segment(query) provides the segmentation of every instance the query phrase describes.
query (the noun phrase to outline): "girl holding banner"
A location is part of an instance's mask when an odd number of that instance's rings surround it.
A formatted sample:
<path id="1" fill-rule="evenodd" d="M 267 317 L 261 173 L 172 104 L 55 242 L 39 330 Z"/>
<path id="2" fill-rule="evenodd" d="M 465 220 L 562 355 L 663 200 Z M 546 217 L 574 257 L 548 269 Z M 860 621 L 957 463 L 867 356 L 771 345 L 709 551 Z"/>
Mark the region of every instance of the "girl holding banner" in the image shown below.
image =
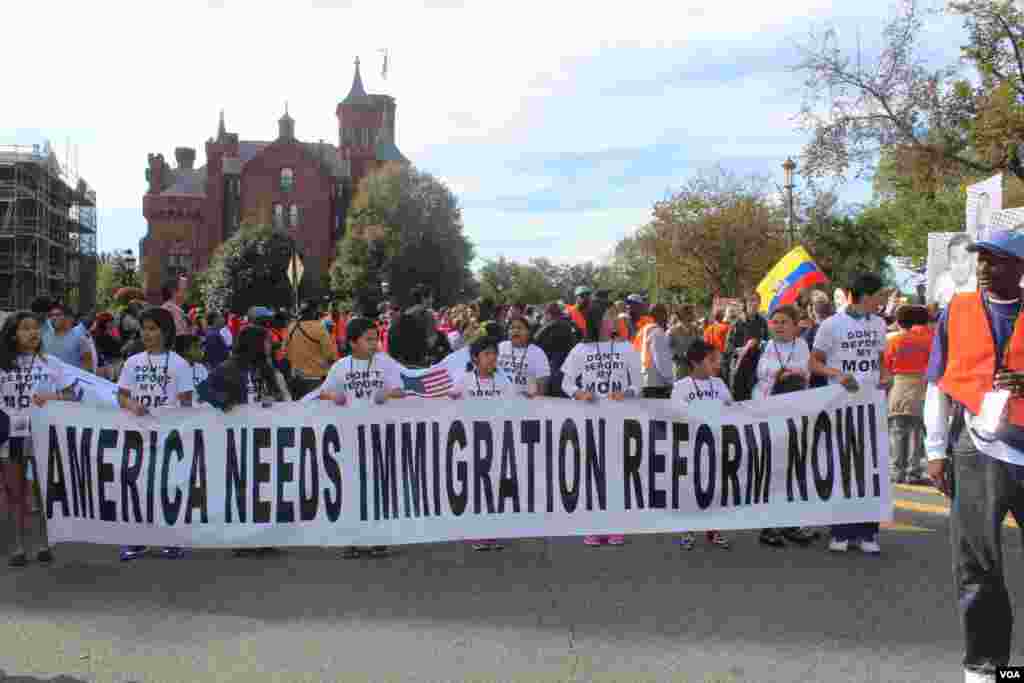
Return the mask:
<path id="1" fill-rule="evenodd" d="M 126 360 L 121 372 L 118 384 L 118 401 L 121 408 L 137 416 L 150 415 L 150 409 L 164 407 L 191 407 L 194 388 L 192 368 L 186 360 L 172 350 L 176 336 L 174 318 L 167 309 L 153 307 L 143 312 L 140 317 L 142 342 L 146 351 L 131 356 Z M 123 546 L 120 551 L 120 560 L 125 561 L 133 560 L 145 554 L 148 549 L 144 546 Z M 182 548 L 166 547 L 162 549 L 162 556 L 171 559 L 177 559 L 185 555 Z"/>
<path id="2" fill-rule="evenodd" d="M 720 377 L 722 362 L 722 353 L 713 345 L 703 340 L 697 339 L 692 343 L 685 356 L 690 369 L 688 376 L 674 383 L 671 399 L 679 407 L 684 408 L 695 403 L 709 403 L 721 405 L 729 405 L 734 401 L 728 387 Z M 731 543 L 717 530 L 710 530 L 705 534 L 708 542 L 723 549 L 728 549 Z M 686 550 L 693 550 L 695 543 L 694 533 L 687 531 L 682 534 L 679 541 L 681 547 Z"/>
<path id="3" fill-rule="evenodd" d="M 512 398 L 521 395 L 513 381 L 497 366 L 499 342 L 495 337 L 485 336 L 471 343 L 470 352 L 473 367 L 457 379 L 450 395 L 452 399 L 489 400 Z M 472 543 L 473 551 L 503 550 L 505 546 L 496 539 L 478 539 Z"/>
<path id="4" fill-rule="evenodd" d="M 591 301 L 587 312 L 585 340 L 574 347 L 561 367 L 564 374 L 562 388 L 567 395 L 578 401 L 595 401 L 603 399 L 619 401 L 640 396 L 639 385 L 641 377 L 641 356 L 628 341 L 616 343 L 612 338 L 615 320 L 607 315 L 608 304 L 599 300 Z M 584 537 L 584 543 L 589 546 L 612 545 L 618 546 L 626 543 L 623 534 L 609 535 L 592 535 Z"/>
<path id="5" fill-rule="evenodd" d="M 27 563 L 25 544 L 32 491 L 26 476 L 27 463 L 32 456 L 31 424 L 27 411 L 32 405 L 41 406 L 50 400 L 71 400 L 72 378 L 64 373 L 62 364 L 57 358 L 43 354 L 40 322 L 33 313 L 22 311 L 7 317 L 0 333 L 0 399 L 10 418 L 9 440 L 0 451 L 0 470 L 3 476 L 3 493 L 15 519 L 15 547 L 9 559 L 10 567 L 24 567 Z M 40 525 L 43 541 L 35 557 L 42 564 L 52 563 L 54 556 L 47 543 L 45 515 L 41 515 Z"/>

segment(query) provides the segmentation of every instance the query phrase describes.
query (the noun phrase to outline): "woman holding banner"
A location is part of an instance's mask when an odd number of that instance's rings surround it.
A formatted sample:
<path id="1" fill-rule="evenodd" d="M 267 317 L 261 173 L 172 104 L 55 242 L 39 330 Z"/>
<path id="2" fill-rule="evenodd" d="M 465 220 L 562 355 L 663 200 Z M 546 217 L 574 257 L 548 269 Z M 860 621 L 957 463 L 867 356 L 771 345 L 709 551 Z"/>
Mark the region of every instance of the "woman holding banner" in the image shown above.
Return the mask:
<path id="1" fill-rule="evenodd" d="M 802 390 L 808 387 L 810 376 L 809 368 L 810 350 L 805 340 L 801 338 L 799 325 L 800 313 L 795 305 L 782 305 L 775 310 L 769 322 L 769 329 L 773 339 L 765 344 L 756 365 L 756 382 L 753 392 L 753 399 L 761 399 L 776 395 Z M 774 547 L 784 547 L 786 539 L 801 546 L 809 545 L 817 537 L 813 531 L 796 527 L 762 529 L 759 538 L 760 543 Z"/>
<path id="2" fill-rule="evenodd" d="M 620 401 L 640 396 L 639 383 L 641 379 L 641 356 L 628 341 L 616 343 L 612 338 L 615 319 L 607 315 L 609 305 L 601 300 L 594 300 L 587 309 L 585 340 L 572 349 L 562 366 L 563 378 L 562 388 L 567 395 L 578 401 L 595 401 L 605 399 L 615 401 Z M 626 543 L 623 534 L 609 535 L 590 535 L 585 537 L 584 542 L 587 546 L 613 545 L 618 546 Z"/>
<path id="3" fill-rule="evenodd" d="M 32 405 L 41 406 L 50 400 L 71 400 L 71 377 L 65 374 L 59 360 L 43 354 L 40 322 L 33 313 L 22 311 L 7 317 L 0 333 L 0 396 L 4 409 L 10 416 L 10 438 L 0 451 L 0 470 L 3 476 L 2 492 L 15 518 L 15 545 L 9 560 L 10 567 L 24 567 L 27 563 L 25 545 L 32 491 L 26 476 L 26 467 L 32 456 L 32 441 L 28 410 Z M 35 557 L 39 563 L 46 564 L 53 562 L 53 554 L 47 543 L 45 517 L 41 517 L 42 543 Z"/>
<path id="4" fill-rule="evenodd" d="M 514 316 L 508 320 L 509 340 L 500 342 L 498 346 L 498 366 L 514 383 L 518 391 L 532 397 L 542 394 L 547 385 L 547 380 L 551 373 L 547 354 L 538 346 L 530 343 L 530 325 L 524 316 Z"/>
<path id="5" fill-rule="evenodd" d="M 154 307 L 147 310 L 140 315 L 142 341 L 145 351 L 131 356 L 126 361 L 120 374 L 118 385 L 118 401 L 121 408 L 137 416 L 149 415 L 152 408 L 167 407 L 191 407 L 194 388 L 192 367 L 183 358 L 172 350 L 176 338 L 174 317 L 167 309 Z M 129 561 L 142 556 L 147 550 L 145 546 L 123 546 L 120 552 L 120 560 Z M 167 547 L 162 550 L 163 557 L 176 560 L 185 554 L 181 548 Z"/>
<path id="6" fill-rule="evenodd" d="M 239 405 L 256 404 L 271 408 L 275 402 L 286 402 L 292 400 L 282 373 L 274 368 L 272 358 L 273 349 L 272 336 L 266 328 L 258 325 L 250 325 L 243 329 L 235 339 L 230 358 L 212 371 L 208 379 L 197 387 L 198 399 L 226 412 Z M 237 557 L 274 552 L 274 547 L 236 549 L 234 553 Z"/>

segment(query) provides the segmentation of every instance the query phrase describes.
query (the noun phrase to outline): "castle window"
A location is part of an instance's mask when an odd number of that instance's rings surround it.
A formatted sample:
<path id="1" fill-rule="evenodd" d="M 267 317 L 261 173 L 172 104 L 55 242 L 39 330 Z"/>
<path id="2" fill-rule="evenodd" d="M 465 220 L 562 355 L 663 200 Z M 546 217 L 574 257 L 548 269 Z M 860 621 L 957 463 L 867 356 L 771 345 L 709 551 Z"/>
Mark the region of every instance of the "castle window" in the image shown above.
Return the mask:
<path id="1" fill-rule="evenodd" d="M 299 222 L 300 212 L 298 205 L 292 204 L 289 210 L 289 226 L 294 228 L 298 226 Z"/>
<path id="2" fill-rule="evenodd" d="M 292 168 L 282 168 L 280 176 L 280 190 L 286 192 L 291 191 L 294 187 L 294 173 Z"/>
<path id="3" fill-rule="evenodd" d="M 170 279 L 184 274 L 187 275 L 192 271 L 192 255 L 191 251 L 186 243 L 182 241 L 177 241 L 169 248 L 165 278 Z"/>
<path id="4" fill-rule="evenodd" d="M 284 206 L 276 202 L 273 206 L 273 228 L 280 229 L 284 227 Z"/>

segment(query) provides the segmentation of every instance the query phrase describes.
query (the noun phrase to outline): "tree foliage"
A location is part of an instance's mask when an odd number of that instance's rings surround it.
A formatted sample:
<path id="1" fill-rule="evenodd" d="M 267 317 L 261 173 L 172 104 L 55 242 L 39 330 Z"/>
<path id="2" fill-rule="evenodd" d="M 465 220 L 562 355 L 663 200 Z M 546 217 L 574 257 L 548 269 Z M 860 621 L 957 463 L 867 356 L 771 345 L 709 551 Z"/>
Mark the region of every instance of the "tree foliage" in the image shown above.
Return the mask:
<path id="1" fill-rule="evenodd" d="M 951 2 L 947 11 L 963 17 L 968 38 L 962 49 L 963 62 L 935 68 L 927 63 L 922 48 L 926 14 L 915 0 L 903 0 L 896 15 L 883 28 L 881 51 L 868 55 L 859 48 L 851 53 L 839 48 L 837 31 L 830 28 L 817 32 L 802 47 L 803 58 L 795 68 L 805 76 L 805 100 L 798 119 L 814 136 L 803 152 L 803 171 L 807 177 L 864 175 L 871 171 L 880 154 L 888 154 L 902 175 L 913 180 L 917 190 L 940 192 L 947 177 L 958 175 L 986 176 L 1003 171 L 1024 179 L 1020 145 L 1024 138 L 1024 17 L 1011 0 L 968 0 Z M 964 65 L 974 69 L 973 75 L 964 73 Z"/>
<path id="2" fill-rule="evenodd" d="M 742 178 L 719 167 L 701 172 L 665 200 L 654 203 L 653 221 L 636 233 L 646 252 L 656 259 L 660 286 L 701 293 L 704 299 L 711 296 L 737 296 L 754 287 L 785 252 L 783 210 L 771 196 L 767 179 L 757 176 Z"/>
<path id="3" fill-rule="evenodd" d="M 800 228 L 800 241 L 807 249 L 819 267 L 828 275 L 832 282 L 844 286 L 850 283 L 855 275 L 863 272 L 884 273 L 887 267 L 886 260 L 893 253 L 892 238 L 888 225 L 867 212 L 861 212 L 854 216 L 841 211 L 836 196 L 827 192 L 814 195 L 805 202 L 806 208 Z"/>
<path id="4" fill-rule="evenodd" d="M 292 289 L 287 277 L 287 268 L 295 243 L 289 235 L 266 225 L 243 224 L 239 230 L 216 250 L 208 268 L 202 276 L 200 286 L 207 310 L 228 311 L 244 311 L 255 305 L 291 308 L 293 301 Z"/>
<path id="5" fill-rule="evenodd" d="M 429 174 L 403 164 L 390 164 L 371 174 L 361 182 L 347 220 L 345 236 L 338 245 L 337 257 L 331 269 L 331 287 L 342 297 L 356 299 L 379 291 L 381 282 L 387 282 L 399 298 L 406 297 L 416 284 L 425 284 L 430 288 L 438 304 L 449 304 L 462 298 L 474 286 L 469 266 L 473 258 L 473 246 L 463 231 L 462 215 L 457 199 L 444 183 Z"/>

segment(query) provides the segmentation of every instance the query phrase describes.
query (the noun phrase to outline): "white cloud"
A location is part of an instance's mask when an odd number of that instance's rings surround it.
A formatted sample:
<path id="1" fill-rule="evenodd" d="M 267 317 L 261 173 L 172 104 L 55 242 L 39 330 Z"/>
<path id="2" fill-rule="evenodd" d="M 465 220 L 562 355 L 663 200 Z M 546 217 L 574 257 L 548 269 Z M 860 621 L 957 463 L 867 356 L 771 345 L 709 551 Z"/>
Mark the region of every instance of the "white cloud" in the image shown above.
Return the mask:
<path id="1" fill-rule="evenodd" d="M 367 89 L 397 97 L 398 144 L 408 158 L 443 177 L 467 203 L 466 226 L 485 254 L 490 236 L 524 240 L 519 253 L 578 260 L 605 253 L 612 241 L 643 220 L 665 187 L 693 170 L 680 161 L 654 173 L 638 191 L 603 184 L 609 176 L 640 173 L 625 160 L 607 160 L 580 174 L 573 187 L 549 170 L 524 170 L 522 162 L 565 153 L 648 147 L 666 141 L 703 164 L 716 156 L 782 158 L 797 153 L 800 140 L 785 117 L 798 109 L 799 97 L 779 86 L 790 82 L 785 63 L 764 65 L 763 72 L 723 82 L 709 66 L 706 81 L 685 80 L 642 94 L 602 95 L 602 90 L 630 81 L 659 81 L 682 69 L 743 62 L 750 49 L 781 44 L 803 35 L 810 22 L 853 11 L 865 18 L 864 33 L 878 30 L 867 18 L 888 13 L 890 0 L 870 0 L 856 6 L 823 0 L 789 0 L 781 5 L 754 0 L 729 3 L 637 1 L 628 4 L 525 1 L 512 5 L 487 2 L 343 0 L 288 2 L 264 0 L 189 0 L 178 3 L 42 1 L 6 9 L 4 42 L 7 53 L 30 55 L 17 96 L 6 90 L 0 110 L 0 142 L 16 136 L 10 131 L 38 129 L 62 149 L 67 136 L 79 147 L 80 173 L 96 188 L 102 207 L 119 218 L 101 226 L 100 248 L 134 247 L 145 229 L 141 206 L 147 152 L 160 152 L 172 159 L 174 146 L 193 146 L 203 164 L 205 140 L 216 131 L 218 111 L 225 109 L 228 128 L 246 139 L 272 139 L 286 100 L 301 139 L 337 141 L 336 105 L 349 91 L 354 57 L 361 56 Z M 612 208 L 580 211 L 515 212 L 473 207 L 473 201 L 546 192 L 584 198 L 598 194 L 610 198 Z M 391 51 L 388 80 L 381 79 L 381 47 Z M 638 202 L 636 191 L 652 193 Z"/>

